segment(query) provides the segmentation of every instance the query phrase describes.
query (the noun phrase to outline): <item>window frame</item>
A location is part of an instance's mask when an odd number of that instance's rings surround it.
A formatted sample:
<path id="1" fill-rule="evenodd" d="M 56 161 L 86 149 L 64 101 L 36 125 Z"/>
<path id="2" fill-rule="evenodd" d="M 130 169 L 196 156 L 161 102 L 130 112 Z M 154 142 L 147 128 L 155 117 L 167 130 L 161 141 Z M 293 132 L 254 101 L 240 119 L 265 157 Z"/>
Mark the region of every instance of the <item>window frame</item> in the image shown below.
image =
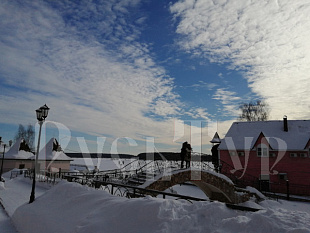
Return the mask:
<path id="1" fill-rule="evenodd" d="M 244 156 L 246 154 L 242 151 L 238 151 L 240 152 L 237 152 L 238 156 Z"/>
<path id="2" fill-rule="evenodd" d="M 236 151 L 229 151 L 229 155 L 232 156 L 236 156 L 237 155 Z"/>
<path id="3" fill-rule="evenodd" d="M 269 157 L 269 147 L 265 144 L 259 144 L 257 147 L 256 153 L 257 151 L 257 157 Z"/>
<path id="4" fill-rule="evenodd" d="M 288 174 L 286 173 L 279 173 L 278 176 L 279 176 L 279 180 L 288 180 Z"/>
<path id="5" fill-rule="evenodd" d="M 294 152 L 295 153 L 291 152 L 290 155 L 291 158 L 297 158 L 298 156 L 298 154 Z"/>
<path id="6" fill-rule="evenodd" d="M 275 158 L 276 157 L 277 157 L 275 152 L 270 152 L 269 150 L 269 157 Z"/>

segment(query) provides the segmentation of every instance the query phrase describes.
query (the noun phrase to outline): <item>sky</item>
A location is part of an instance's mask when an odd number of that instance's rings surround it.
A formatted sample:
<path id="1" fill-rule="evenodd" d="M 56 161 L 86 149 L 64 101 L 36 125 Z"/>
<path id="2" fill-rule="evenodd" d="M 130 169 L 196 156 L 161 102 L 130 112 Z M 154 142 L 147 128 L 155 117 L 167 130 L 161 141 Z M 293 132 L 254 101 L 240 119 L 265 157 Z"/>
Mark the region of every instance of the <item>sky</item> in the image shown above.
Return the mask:
<path id="1" fill-rule="evenodd" d="M 193 144 L 194 150 L 209 153 L 211 146 L 209 142 L 216 131 L 224 137 L 232 122 L 238 118 L 238 105 L 259 99 L 268 103 L 270 120 L 281 120 L 285 114 L 289 120 L 310 118 L 310 98 L 308 94 L 310 67 L 310 3 L 306 0 L 264 0 L 260 1 L 242 0 L 182 0 L 178 1 L 150 0 L 105 0 L 87 1 L 1 0 L 0 8 L 0 135 L 5 143 L 13 138 L 19 124 L 37 126 L 35 110 L 46 103 L 50 109 L 44 131 L 47 142 L 50 137 L 57 137 L 66 152 L 110 152 L 136 154 L 153 149 L 159 151 L 180 151 L 181 143 L 186 140 Z"/>

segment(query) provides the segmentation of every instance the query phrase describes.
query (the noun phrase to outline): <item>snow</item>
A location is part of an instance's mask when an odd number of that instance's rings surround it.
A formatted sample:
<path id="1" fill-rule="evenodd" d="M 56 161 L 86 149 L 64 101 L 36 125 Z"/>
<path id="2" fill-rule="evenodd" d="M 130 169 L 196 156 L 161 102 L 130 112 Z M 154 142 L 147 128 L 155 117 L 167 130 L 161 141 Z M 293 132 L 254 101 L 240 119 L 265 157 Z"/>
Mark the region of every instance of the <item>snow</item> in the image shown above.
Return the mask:
<path id="1" fill-rule="evenodd" d="M 12 159 L 24 159 L 22 160 L 28 159 L 34 156 L 33 155 L 31 152 L 27 152 L 22 150 L 19 150 L 17 154 L 11 155 L 6 154 L 5 157 L 5 159 L 11 158 Z"/>
<path id="2" fill-rule="evenodd" d="M 132 159 L 119 159 L 101 158 L 71 158 L 74 160 L 70 163 L 72 168 L 79 170 L 82 166 L 82 169 L 85 165 L 89 170 L 93 170 L 96 165 L 100 172 L 101 171 L 113 170 L 122 168 L 128 164 L 134 161 L 136 161 L 138 160 L 134 158 Z"/>
<path id="3" fill-rule="evenodd" d="M 57 140 L 55 138 L 51 138 L 45 146 L 40 150 L 38 158 L 40 160 L 64 160 L 69 161 L 67 160 L 72 160 L 71 158 L 66 155 L 63 151 L 57 151 L 53 150 L 54 143 L 58 144 Z M 35 159 L 35 156 L 33 156 L 32 159 Z"/>
<path id="4" fill-rule="evenodd" d="M 0 232 L 3 233 L 17 233 L 17 232 L 9 216 L 7 215 L 2 207 L 0 207 Z"/>
<path id="5" fill-rule="evenodd" d="M 4 182 L 0 182 L 0 190 L 4 190 L 5 189 Z"/>
<path id="6" fill-rule="evenodd" d="M 5 209 L 9 216 L 12 216 L 16 209 L 20 206 L 29 201 L 31 190 L 32 180 L 20 176 L 16 178 L 11 180 L 8 178 L 4 184 L 4 189 L 0 190 L 1 197 L 1 201 Z M 35 193 L 36 197 L 40 196 L 41 195 L 47 191 L 51 186 L 46 184 L 47 183 L 36 182 L 36 188 Z"/>
<path id="7" fill-rule="evenodd" d="M 19 150 L 20 146 L 21 143 L 23 139 L 18 139 L 9 150 L 5 153 L 4 158 L 7 159 L 28 159 L 34 155 L 30 152 L 27 152 L 23 150 Z"/>
<path id="8" fill-rule="evenodd" d="M 147 180 L 144 184 L 140 185 L 139 187 L 143 188 L 147 187 L 155 181 L 153 180 L 158 180 L 163 177 L 167 177 L 181 173 L 187 171 L 197 172 L 201 172 L 202 171 L 200 169 L 191 167 L 193 168 L 181 169 L 172 171 L 168 171 L 165 173 L 157 175 L 154 179 Z M 222 174 L 216 173 L 215 171 L 209 170 L 203 170 L 202 172 L 206 172 L 223 179 L 229 183 L 232 184 L 234 183 L 226 176 Z"/>
<path id="9" fill-rule="evenodd" d="M 261 132 L 262 132 L 269 142 L 270 146 L 275 150 L 303 150 L 307 144 L 310 137 L 310 120 L 288 120 L 288 132 L 283 131 L 283 121 L 264 121 L 242 122 L 234 122 L 228 131 L 224 139 L 222 139 L 218 150 L 240 150 L 249 149 L 253 147 L 255 143 Z M 245 145 L 245 138 L 253 139 L 249 143 L 249 145 Z M 228 139 L 232 138 L 233 142 Z"/>
<path id="10" fill-rule="evenodd" d="M 247 186 L 246 189 L 247 190 L 251 192 L 251 193 L 255 193 L 258 197 L 262 199 L 266 199 L 266 197 L 260 192 L 255 188 L 253 187 Z"/>
<path id="11" fill-rule="evenodd" d="M 209 200 L 209 199 L 204 192 L 195 186 L 194 185 L 186 184 L 178 185 L 175 185 L 168 189 L 163 192 L 172 193 L 174 193 L 186 196 L 190 196 L 203 199 Z M 175 197 L 172 197 L 166 196 L 167 199 L 175 199 Z M 160 197 L 161 197 L 161 195 L 157 196 Z"/>
<path id="12" fill-rule="evenodd" d="M 36 199 L 32 204 L 28 204 L 31 188 L 31 179 L 20 176 L 10 180 L 10 173 L 3 174 L 7 181 L 1 184 L 0 195 L 2 203 L 8 215 L 4 214 L 0 206 L 0 232 L 15 232 L 14 224 L 19 233 L 63 233 L 74 232 L 78 233 L 95 232 L 115 233 L 124 232 L 132 233 L 147 232 L 151 233 L 198 232 L 228 233 L 257 232 L 265 232 L 310 233 L 310 203 L 304 203 L 266 200 L 259 203 L 248 201 L 242 205 L 262 209 L 257 212 L 244 212 L 227 208 L 224 203 L 216 202 L 189 202 L 185 200 L 174 200 L 149 197 L 133 199 L 128 199 L 124 197 L 113 196 L 102 190 L 97 190 L 79 184 L 62 181 L 53 187 L 45 183 L 37 182 L 36 191 Z M 199 192 L 195 186 L 177 185 L 171 188 L 179 194 L 199 196 L 204 194 Z M 12 223 L 8 217 L 12 217 Z M 253 191 L 249 186 L 249 190 Z"/>

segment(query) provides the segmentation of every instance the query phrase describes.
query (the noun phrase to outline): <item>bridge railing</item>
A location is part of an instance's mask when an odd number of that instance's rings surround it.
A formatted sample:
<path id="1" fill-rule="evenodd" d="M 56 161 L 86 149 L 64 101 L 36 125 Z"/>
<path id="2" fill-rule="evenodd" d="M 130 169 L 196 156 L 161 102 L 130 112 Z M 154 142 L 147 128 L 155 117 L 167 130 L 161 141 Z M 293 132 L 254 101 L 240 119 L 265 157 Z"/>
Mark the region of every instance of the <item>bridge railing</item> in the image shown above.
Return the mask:
<path id="1" fill-rule="evenodd" d="M 102 171 L 101 171 L 95 174 L 97 175 L 105 177 L 105 180 L 107 180 L 119 183 L 123 183 L 131 177 L 136 175 L 141 172 L 146 171 L 152 171 L 153 164 L 152 161 L 140 160 L 135 160 L 121 168 L 117 169 Z"/>
<path id="2" fill-rule="evenodd" d="M 114 181 L 121 180 L 125 180 L 144 172 L 144 173 L 153 174 L 158 174 L 163 173 L 173 168 L 178 167 L 177 163 L 176 161 L 160 160 L 135 160 L 128 164 L 122 168 L 118 169 L 103 171 L 102 171 L 97 174 L 109 176 L 110 180 L 116 182 Z"/>
<path id="3" fill-rule="evenodd" d="M 108 177 L 110 181 L 117 182 L 124 182 L 131 177 L 135 176 L 140 173 L 153 173 L 154 175 L 162 173 L 168 173 L 174 170 L 181 169 L 181 161 L 170 160 L 166 160 L 164 156 L 161 156 L 161 160 L 141 160 L 137 159 L 129 163 L 121 168 L 110 170 L 101 171 L 96 173 L 98 175 Z M 208 163 L 204 162 L 196 161 L 192 161 L 190 166 L 197 168 L 201 168 L 205 170 L 208 170 L 212 169 Z M 91 174 L 93 172 L 87 172 L 87 174 Z M 71 175 L 67 173 L 63 175 Z"/>
<path id="4" fill-rule="evenodd" d="M 107 191 L 111 194 L 125 197 L 130 198 L 143 197 L 149 195 L 153 197 L 161 196 L 164 200 L 167 196 L 173 197 L 177 199 L 182 199 L 190 201 L 210 201 L 207 199 L 205 199 L 188 196 L 173 193 L 169 193 L 161 191 L 142 188 L 141 187 L 137 187 L 124 184 L 115 183 L 107 181 L 102 181 L 94 180 L 92 184 L 93 187 L 97 189 L 101 189 Z"/>
<path id="5" fill-rule="evenodd" d="M 36 180 L 39 182 L 43 182 L 52 184 L 56 184 L 61 178 L 61 176 L 62 176 L 60 172 L 52 172 L 45 170 L 41 170 L 37 172 L 36 173 Z M 27 170 L 23 170 L 23 173 L 24 177 L 31 179 L 33 179 L 34 174 L 34 170 L 33 169 L 29 169 Z M 14 178 L 15 174 L 15 171 L 12 171 L 11 174 L 11 178 Z"/>

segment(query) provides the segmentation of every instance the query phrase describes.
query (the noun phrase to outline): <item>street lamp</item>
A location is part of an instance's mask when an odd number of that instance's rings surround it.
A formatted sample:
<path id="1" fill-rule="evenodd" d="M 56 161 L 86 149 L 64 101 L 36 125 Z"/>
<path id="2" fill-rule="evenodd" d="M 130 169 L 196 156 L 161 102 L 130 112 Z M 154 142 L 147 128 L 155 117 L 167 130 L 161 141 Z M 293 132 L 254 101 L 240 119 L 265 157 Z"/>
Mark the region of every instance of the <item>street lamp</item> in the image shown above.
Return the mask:
<path id="1" fill-rule="evenodd" d="M 40 126 L 39 130 L 39 134 L 37 147 L 37 151 L 35 159 L 35 164 L 34 168 L 33 177 L 32 189 L 29 203 L 31 203 L 34 201 L 35 197 L 35 188 L 36 178 L 36 174 L 38 159 L 40 145 L 41 131 L 42 126 L 44 121 L 46 118 L 48 114 L 49 109 L 46 104 L 45 105 L 36 110 L 36 114 L 38 122 Z"/>
<path id="2" fill-rule="evenodd" d="M 3 169 L 4 157 L 6 144 L 3 144 L 4 150 L 3 149 L 2 161 L 0 173 L 0 183 L 2 180 L 2 175 Z M 1 141 L 2 137 L 0 137 L 0 146 L 2 143 L 2 139 Z"/>

